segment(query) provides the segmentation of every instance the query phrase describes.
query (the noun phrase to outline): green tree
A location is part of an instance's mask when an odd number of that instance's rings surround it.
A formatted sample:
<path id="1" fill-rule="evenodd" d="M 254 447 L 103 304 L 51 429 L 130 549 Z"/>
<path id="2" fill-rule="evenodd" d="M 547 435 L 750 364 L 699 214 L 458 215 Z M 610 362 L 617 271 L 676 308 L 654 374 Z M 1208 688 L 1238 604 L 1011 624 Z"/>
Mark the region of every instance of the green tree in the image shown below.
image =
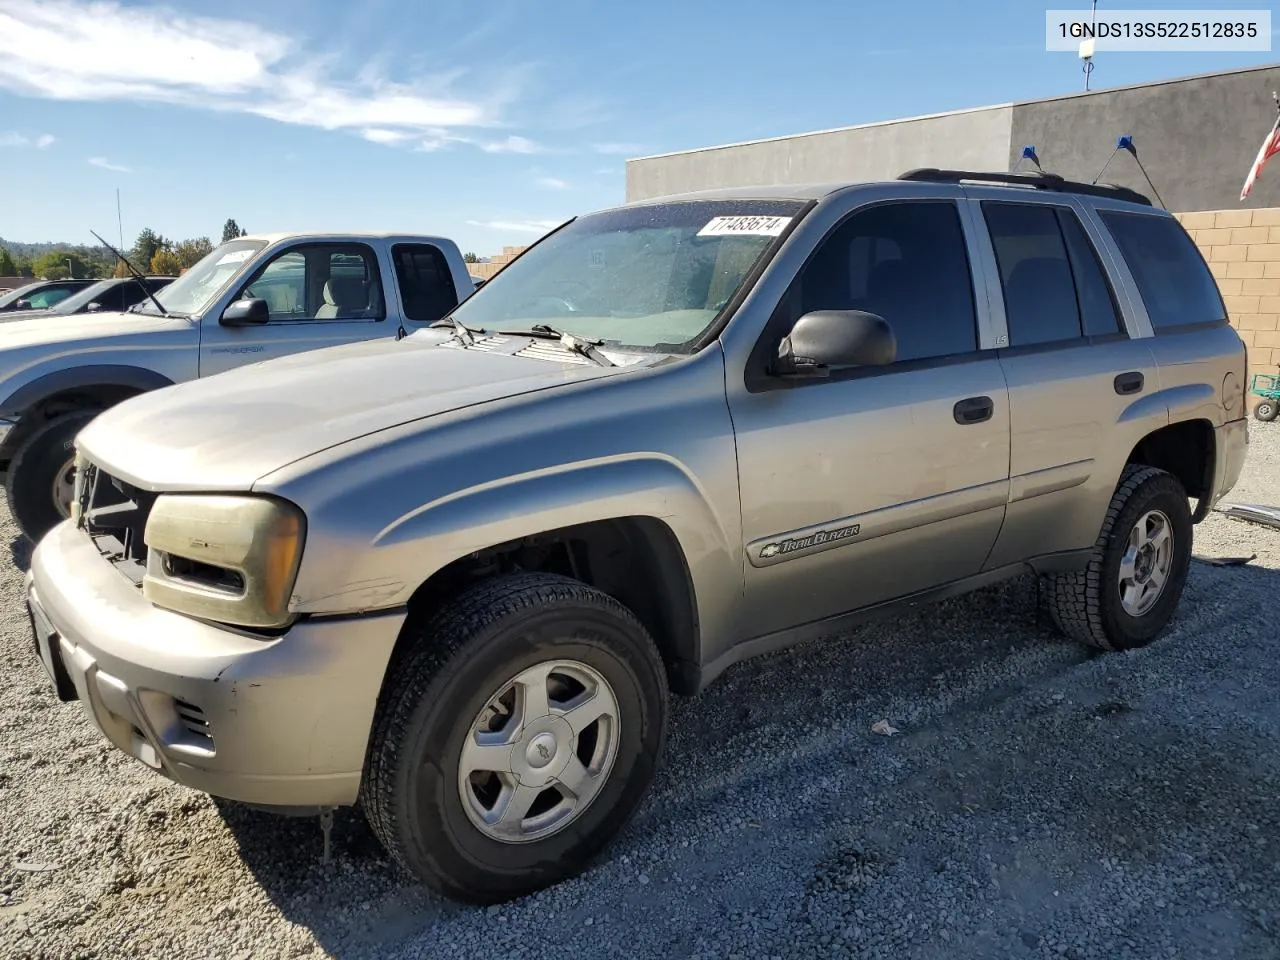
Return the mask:
<path id="1" fill-rule="evenodd" d="M 226 242 L 246 235 L 248 231 L 242 230 L 234 218 L 229 218 L 225 223 L 222 232 L 222 242 Z"/>
<path id="2" fill-rule="evenodd" d="M 90 272 L 85 262 L 79 255 L 60 250 L 55 250 L 44 254 L 32 262 L 32 269 L 36 277 L 49 280 L 64 279 L 68 277 L 68 260 L 75 278 L 85 278 Z"/>
<path id="3" fill-rule="evenodd" d="M 9 253 L 7 249 L 0 247 L 0 276 L 6 276 L 10 277 L 18 275 L 18 269 L 17 265 Z"/>
<path id="4" fill-rule="evenodd" d="M 469 263 L 479 263 L 480 259 L 476 253 L 472 252 L 468 252 L 463 255 L 464 262 Z"/>
<path id="5" fill-rule="evenodd" d="M 159 248 L 149 263 L 150 274 L 164 276 L 178 276 L 183 266 L 174 250 L 166 248 Z"/>
<path id="6" fill-rule="evenodd" d="M 179 264 L 180 268 L 189 268 L 213 250 L 213 243 L 206 237 L 183 240 L 175 245 L 173 251 Z"/>
<path id="7" fill-rule="evenodd" d="M 148 228 L 144 228 L 139 234 L 133 246 L 132 250 L 126 253 L 135 267 L 140 270 L 146 270 L 157 252 L 162 249 L 169 249 L 173 246 L 170 241 Z"/>

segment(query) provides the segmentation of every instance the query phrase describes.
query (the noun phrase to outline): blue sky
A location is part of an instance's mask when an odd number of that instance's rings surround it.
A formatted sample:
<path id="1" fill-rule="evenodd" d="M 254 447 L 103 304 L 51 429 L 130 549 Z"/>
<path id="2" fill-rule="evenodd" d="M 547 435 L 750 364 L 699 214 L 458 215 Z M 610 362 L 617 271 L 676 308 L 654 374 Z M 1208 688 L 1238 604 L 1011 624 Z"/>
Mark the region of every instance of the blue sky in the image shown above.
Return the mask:
<path id="1" fill-rule="evenodd" d="M 526 241 L 568 216 L 622 201 L 627 157 L 1078 91 L 1083 79 L 1075 54 L 1044 52 L 1044 5 L 1023 0 L 870 2 L 854 0 L 656 0 L 623 4 L 613 0 L 482 0 L 468 3 L 419 0 L 188 0 L 166 4 L 101 0 L 0 0 L 0 238 L 90 242 L 89 229 L 116 235 L 115 189 L 121 190 L 126 244 L 145 225 L 173 238 L 218 234 L 229 215 L 251 231 L 302 229 L 390 229 L 447 234 L 483 256 Z M 1273 53 L 1111 53 L 1098 56 L 1094 88 L 1275 62 Z M 1233 10 L 1250 4 L 1199 1 L 1186 7 Z M 1177 6 L 1112 0 L 1113 9 Z M 1261 141 L 1269 116 L 1248 117 Z"/>

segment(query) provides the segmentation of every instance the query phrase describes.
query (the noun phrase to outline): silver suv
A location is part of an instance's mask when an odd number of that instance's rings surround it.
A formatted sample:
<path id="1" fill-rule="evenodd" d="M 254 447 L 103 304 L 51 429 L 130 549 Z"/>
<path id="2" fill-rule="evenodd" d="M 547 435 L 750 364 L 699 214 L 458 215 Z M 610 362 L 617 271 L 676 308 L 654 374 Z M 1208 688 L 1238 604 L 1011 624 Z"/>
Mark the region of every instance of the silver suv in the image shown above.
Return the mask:
<path id="1" fill-rule="evenodd" d="M 1245 354 L 1207 267 L 1178 222 L 1134 192 L 1047 177 L 925 170 L 879 184 L 727 190 L 623 206 L 577 218 L 538 242 L 438 325 L 405 338 L 320 349 L 130 399 L 100 415 L 79 435 L 75 508 L 36 548 L 27 585 L 36 648 L 62 698 L 77 699 L 113 744 L 175 781 L 222 797 L 296 812 L 359 804 L 394 860 L 447 895 L 487 903 L 526 893 L 581 871 L 642 802 L 664 748 L 669 691 L 693 695 L 739 659 L 840 632 L 863 618 L 1031 572 L 1044 578 L 1053 619 L 1068 636 L 1108 650 L 1150 643 L 1173 618 L 1188 572 L 1193 526 L 1236 481 L 1246 451 Z"/>

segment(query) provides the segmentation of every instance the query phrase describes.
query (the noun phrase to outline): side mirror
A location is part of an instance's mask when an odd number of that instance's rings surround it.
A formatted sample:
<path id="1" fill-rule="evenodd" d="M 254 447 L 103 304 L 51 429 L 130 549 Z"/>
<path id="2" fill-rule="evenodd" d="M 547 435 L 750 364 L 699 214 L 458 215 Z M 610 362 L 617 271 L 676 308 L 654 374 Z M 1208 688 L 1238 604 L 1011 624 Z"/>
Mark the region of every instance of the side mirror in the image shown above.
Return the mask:
<path id="1" fill-rule="evenodd" d="M 102 310 L 102 306 L 98 301 L 93 301 L 86 305 L 86 312 L 96 312 Z"/>
<path id="2" fill-rule="evenodd" d="M 32 309 L 32 305 L 30 301 L 26 299 L 20 299 L 14 303 L 14 310 L 27 310 Z"/>
<path id="3" fill-rule="evenodd" d="M 805 314 L 798 319 L 790 332 L 779 344 L 775 373 L 786 376 L 827 376 L 831 368 L 850 366 L 883 366 L 893 362 L 896 355 L 896 339 L 889 324 L 880 316 L 860 311 L 821 310 Z"/>
<path id="4" fill-rule="evenodd" d="M 245 299 L 236 301 L 228 305 L 221 316 L 220 320 L 221 326 L 234 327 L 260 325 L 268 323 L 270 319 L 270 311 L 267 302 L 262 299 Z"/>

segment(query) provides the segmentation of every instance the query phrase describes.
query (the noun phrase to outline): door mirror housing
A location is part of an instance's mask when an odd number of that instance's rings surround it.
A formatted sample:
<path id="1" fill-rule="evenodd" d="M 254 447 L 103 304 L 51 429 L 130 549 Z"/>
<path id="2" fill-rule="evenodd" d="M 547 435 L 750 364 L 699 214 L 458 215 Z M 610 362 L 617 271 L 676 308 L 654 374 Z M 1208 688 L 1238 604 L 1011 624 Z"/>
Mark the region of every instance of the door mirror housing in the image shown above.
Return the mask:
<path id="1" fill-rule="evenodd" d="M 239 299 L 229 304 L 222 314 L 220 320 L 221 325 L 229 327 L 237 327 L 267 324 L 270 319 L 270 312 L 268 304 L 264 299 Z"/>
<path id="2" fill-rule="evenodd" d="M 97 312 L 102 310 L 102 304 L 96 301 L 93 301 L 86 305 L 86 312 Z"/>
<path id="3" fill-rule="evenodd" d="M 879 316 L 862 311 L 842 310 L 820 310 L 805 314 L 798 319 L 787 336 L 779 344 L 775 372 L 782 376 L 826 377 L 832 368 L 852 366 L 884 366 L 892 363 L 896 355 L 896 339 L 888 322 Z"/>

